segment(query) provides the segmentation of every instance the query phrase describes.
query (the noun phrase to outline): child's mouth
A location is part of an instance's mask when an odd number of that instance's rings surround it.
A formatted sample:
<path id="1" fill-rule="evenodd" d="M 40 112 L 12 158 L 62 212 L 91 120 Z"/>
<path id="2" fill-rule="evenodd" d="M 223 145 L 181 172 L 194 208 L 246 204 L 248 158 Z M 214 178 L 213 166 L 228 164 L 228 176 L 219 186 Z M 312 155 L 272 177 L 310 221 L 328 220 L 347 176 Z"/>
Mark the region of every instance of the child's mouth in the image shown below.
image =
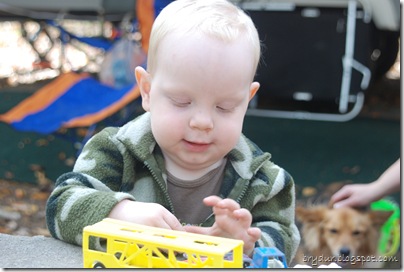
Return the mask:
<path id="1" fill-rule="evenodd" d="M 188 150 L 194 152 L 203 152 L 207 150 L 210 146 L 212 144 L 206 143 L 202 143 L 192 142 L 185 140 L 184 141 L 185 145 Z"/>

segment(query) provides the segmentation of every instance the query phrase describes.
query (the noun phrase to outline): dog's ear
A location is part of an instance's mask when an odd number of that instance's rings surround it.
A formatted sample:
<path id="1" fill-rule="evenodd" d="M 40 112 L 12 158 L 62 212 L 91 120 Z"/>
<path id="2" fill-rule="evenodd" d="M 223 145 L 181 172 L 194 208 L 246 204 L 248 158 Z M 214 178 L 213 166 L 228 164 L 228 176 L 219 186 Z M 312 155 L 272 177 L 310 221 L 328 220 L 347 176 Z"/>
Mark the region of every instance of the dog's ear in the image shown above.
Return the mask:
<path id="1" fill-rule="evenodd" d="M 296 212 L 296 219 L 301 222 L 304 223 L 317 223 L 322 221 L 324 217 L 326 209 L 325 207 L 314 207 L 306 208 L 301 206 L 297 206 L 295 210 Z"/>
<path id="2" fill-rule="evenodd" d="M 373 210 L 368 212 L 368 215 L 372 223 L 375 227 L 379 229 L 389 218 L 393 213 L 393 211 L 387 211 Z"/>

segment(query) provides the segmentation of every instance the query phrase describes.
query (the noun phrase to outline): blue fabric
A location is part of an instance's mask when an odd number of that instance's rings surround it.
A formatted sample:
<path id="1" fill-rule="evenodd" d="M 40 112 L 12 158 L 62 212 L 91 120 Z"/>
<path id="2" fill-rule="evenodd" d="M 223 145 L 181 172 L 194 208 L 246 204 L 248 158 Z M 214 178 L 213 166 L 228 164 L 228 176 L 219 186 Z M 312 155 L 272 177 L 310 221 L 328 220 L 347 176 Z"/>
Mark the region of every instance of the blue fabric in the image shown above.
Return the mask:
<path id="1" fill-rule="evenodd" d="M 113 40 L 112 41 L 106 38 L 94 37 L 81 37 L 73 34 L 67 31 L 62 27 L 55 22 L 51 20 L 46 21 L 48 24 L 58 28 L 61 32 L 60 39 L 61 39 L 63 43 L 67 43 L 70 39 L 75 39 L 82 42 L 92 46 L 94 47 L 101 48 L 107 51 L 111 48 L 114 42 L 120 38 Z"/>
<path id="2" fill-rule="evenodd" d="M 73 119 L 90 114 L 94 114 L 103 110 L 109 106 L 123 98 L 125 94 L 131 90 L 134 84 L 132 84 L 120 89 L 115 89 L 109 86 L 102 84 L 93 78 L 86 78 L 75 84 L 61 96 L 50 105 L 39 112 L 27 116 L 20 121 L 11 123 L 14 128 L 21 131 L 31 131 L 46 134 L 54 132 L 63 126 L 63 124 Z"/>
<path id="3" fill-rule="evenodd" d="M 157 17 L 163 8 L 175 0 L 156 0 L 154 1 L 155 17 Z"/>

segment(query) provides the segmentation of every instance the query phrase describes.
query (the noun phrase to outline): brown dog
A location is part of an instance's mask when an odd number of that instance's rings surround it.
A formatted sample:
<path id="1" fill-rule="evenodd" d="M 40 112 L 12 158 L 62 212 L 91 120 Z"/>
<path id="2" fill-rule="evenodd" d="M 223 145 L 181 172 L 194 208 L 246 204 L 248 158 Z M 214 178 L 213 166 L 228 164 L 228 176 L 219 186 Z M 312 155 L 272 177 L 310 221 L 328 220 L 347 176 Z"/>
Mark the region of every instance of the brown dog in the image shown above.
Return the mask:
<path id="1" fill-rule="evenodd" d="M 379 232 L 380 228 L 393 212 L 381 211 L 361 211 L 350 208 L 342 208 L 334 209 L 319 205 L 305 208 L 303 207 L 296 207 L 296 220 L 301 223 L 301 230 L 302 241 L 294 262 L 298 264 L 306 264 L 313 267 L 323 264 L 329 264 L 334 262 L 342 267 L 347 268 L 381 267 L 384 264 L 377 261 L 379 256 L 377 251 L 379 238 Z"/>

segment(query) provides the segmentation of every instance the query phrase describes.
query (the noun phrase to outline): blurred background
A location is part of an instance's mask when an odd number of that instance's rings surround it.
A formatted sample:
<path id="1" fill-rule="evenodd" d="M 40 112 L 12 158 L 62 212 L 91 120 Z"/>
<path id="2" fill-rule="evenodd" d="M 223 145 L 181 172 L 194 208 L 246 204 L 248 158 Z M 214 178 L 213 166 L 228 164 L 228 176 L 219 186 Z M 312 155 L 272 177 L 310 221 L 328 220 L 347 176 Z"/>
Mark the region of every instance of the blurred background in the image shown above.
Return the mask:
<path id="1" fill-rule="evenodd" d="M 256 76 L 261 86 L 258 96 L 252 101 L 245 120 L 243 132 L 265 151 L 271 153 L 273 161 L 287 170 L 295 179 L 299 197 L 308 196 L 319 192 L 328 184 L 339 182 L 367 183 L 373 181 L 391 164 L 400 157 L 401 94 L 400 89 L 400 0 L 384 1 L 327 0 L 297 1 L 289 0 L 263 1 L 233 1 L 250 14 L 258 29 L 263 45 L 262 59 Z M 141 15 L 155 16 L 168 1 L 154 1 L 148 13 L 134 1 L 119 1 L 119 5 L 106 1 L 89 0 L 85 1 L 0 0 L 0 113 L 3 117 L 0 127 L 0 232 L 24 235 L 49 235 L 44 220 L 44 206 L 58 176 L 71 170 L 85 140 L 106 125 L 120 125 L 142 112 L 138 97 L 134 96 L 99 120 L 84 126 L 67 127 L 63 124 L 45 133 L 43 127 L 52 121 L 53 113 L 46 111 L 46 121 L 35 113 L 45 110 L 46 105 L 20 115 L 18 120 L 8 118 L 13 109 L 25 110 L 20 103 L 33 98 L 31 107 L 40 104 L 57 89 L 64 88 L 56 98 L 79 84 L 72 82 L 49 85 L 68 73 L 78 74 L 92 80 L 92 91 L 80 90 L 74 103 L 64 106 L 62 112 L 74 112 L 79 106 L 83 108 L 98 103 L 102 96 L 92 93 L 103 85 L 110 92 L 127 90 L 134 86 L 133 65 L 144 65 L 147 49 L 144 44 L 146 26 L 139 29 Z M 393 199 L 401 204 L 400 194 L 394 194 Z M 39 100 L 34 95 L 39 93 L 45 93 Z M 29 128 L 22 126 L 29 122 Z M 84 103 L 77 103 L 84 98 Z"/>

